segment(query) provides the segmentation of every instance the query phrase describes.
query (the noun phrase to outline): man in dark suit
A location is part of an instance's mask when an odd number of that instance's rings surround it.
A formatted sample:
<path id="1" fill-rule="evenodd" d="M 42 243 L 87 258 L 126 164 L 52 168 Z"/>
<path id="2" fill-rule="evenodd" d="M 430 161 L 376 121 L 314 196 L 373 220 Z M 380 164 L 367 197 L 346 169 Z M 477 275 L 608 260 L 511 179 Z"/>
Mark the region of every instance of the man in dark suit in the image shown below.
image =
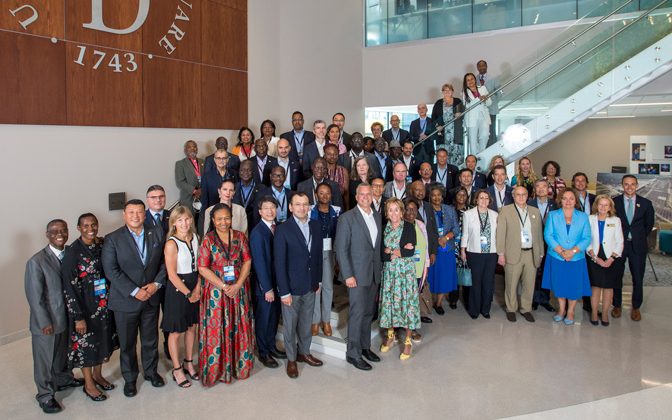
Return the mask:
<path id="1" fill-rule="evenodd" d="M 309 144 L 315 141 L 315 136 L 312 132 L 304 130 L 304 119 L 303 114 L 299 111 L 295 111 L 292 115 L 292 122 L 293 130 L 285 133 L 281 134 L 280 138 L 288 140 L 291 147 L 291 154 L 292 158 L 302 163 L 304 148 Z"/>
<path id="2" fill-rule="evenodd" d="M 465 161 L 465 167 L 472 171 L 472 186 L 477 190 L 482 189 L 487 187 L 487 180 L 486 175 L 478 171 L 476 166 L 477 164 L 477 159 L 475 155 L 471 154 L 466 156 Z"/>
<path id="3" fill-rule="evenodd" d="M 421 161 L 418 160 L 413 154 L 413 145 L 412 141 L 408 140 L 402 144 L 402 154 L 399 160 L 404 163 L 408 169 L 410 181 L 414 181 L 420 179 L 420 173 L 419 173 Z"/>
<path id="4" fill-rule="evenodd" d="M 410 138 L 409 132 L 405 130 L 400 128 L 400 120 L 399 116 L 395 114 L 391 116 L 390 121 L 391 127 L 383 132 L 382 135 L 383 139 L 389 144 L 394 140 L 398 141 L 400 144 L 404 141 Z"/>
<path id="5" fill-rule="evenodd" d="M 382 265 L 381 254 L 383 228 L 381 215 L 371 209 L 372 201 L 372 188 L 365 184 L 359 184 L 355 196 L 358 205 L 340 216 L 338 224 L 334 249 L 344 283 L 348 287 L 349 305 L 347 351 L 346 361 L 361 370 L 369 370 L 373 367 L 362 358 L 363 357 L 372 362 L 379 362 L 380 358 L 371 350 L 371 327 L 375 311 L 375 303 L 381 278 Z"/>
<path id="6" fill-rule="evenodd" d="M 375 164 L 375 159 L 372 153 L 367 152 L 363 149 L 364 145 L 364 139 L 360 132 L 354 132 L 350 139 L 351 147 L 348 153 L 339 155 L 339 159 L 338 164 L 346 168 L 349 174 L 350 174 L 355 160 L 359 157 L 365 157 L 372 171 Z"/>
<path id="7" fill-rule="evenodd" d="M 448 151 L 445 149 L 438 149 L 436 152 L 437 163 L 432 165 L 432 181 L 443 185 L 446 191 L 452 190 L 456 185 L 456 180 L 458 169 L 456 166 L 448 163 Z"/>
<path id="8" fill-rule="evenodd" d="M 289 204 L 293 191 L 285 187 L 285 169 L 281 166 L 276 166 L 271 171 L 271 187 L 259 192 L 259 197 L 271 196 L 274 198 L 277 204 L 276 213 L 276 220 L 277 224 L 283 223 L 291 216 L 289 208 Z"/>
<path id="9" fill-rule="evenodd" d="M 506 184 L 506 168 L 502 165 L 496 165 L 493 169 L 494 184 L 488 187 L 488 191 L 491 197 L 489 208 L 495 211 L 499 212 L 503 206 L 508 205 L 513 203 L 512 187 Z"/>
<path id="10" fill-rule="evenodd" d="M 344 129 L 345 121 L 345 117 L 343 113 L 337 111 L 332 117 L 332 124 L 338 126 L 340 131 L 340 136 L 339 143 L 342 143 L 346 147 L 348 151 L 351 149 L 351 134 L 347 133 Z"/>
<path id="11" fill-rule="evenodd" d="M 555 201 L 548 196 L 548 182 L 544 179 L 535 180 L 535 198 L 528 200 L 528 205 L 539 209 L 543 226 L 544 227 L 549 213 L 557 208 Z M 535 283 L 535 290 L 533 298 L 532 308 L 536 310 L 538 306 L 541 306 L 551 313 L 555 310 L 550 303 L 550 290 L 541 287 L 544 265 L 547 252 L 547 246 L 544 242 L 544 255 L 537 271 Z"/>
<path id="12" fill-rule="evenodd" d="M 324 147 L 327 143 L 326 134 L 326 123 L 321 120 L 315 120 L 313 127 L 315 137 L 314 141 L 305 146 L 302 163 L 303 172 L 304 178 L 309 178 L 312 174 L 312 165 L 315 159 L 320 157 L 324 157 Z"/>
<path id="13" fill-rule="evenodd" d="M 643 301 L 643 281 L 648 251 L 648 243 L 647 239 L 654 226 L 655 220 L 655 212 L 651 201 L 637 194 L 638 180 L 634 175 L 625 175 L 622 179 L 623 194 L 614 198 L 616 214 L 621 220 L 624 240 L 624 246 L 622 257 L 627 259 L 633 282 L 632 305 L 631 319 L 636 322 L 641 320 L 640 308 Z M 620 318 L 622 311 L 622 289 L 614 289 L 614 308 L 611 313 L 614 318 Z M 620 275 L 622 279 L 625 268 L 623 263 Z"/>
<path id="14" fill-rule="evenodd" d="M 259 215 L 257 209 L 257 201 L 264 195 L 261 193 L 267 189 L 264 185 L 253 179 L 253 174 L 255 167 L 252 158 L 241 162 L 239 175 L 240 181 L 236 184 L 232 202 L 241 206 L 245 209 L 247 217 L 249 232 L 259 221 Z"/>
<path id="15" fill-rule="evenodd" d="M 270 185 L 270 171 L 271 169 L 277 161 L 277 159 L 268 155 L 268 145 L 264 139 L 257 139 L 254 146 L 256 156 L 250 159 L 254 165 L 253 172 L 254 179 L 256 183 L 268 186 Z"/>
<path id="16" fill-rule="evenodd" d="M 291 153 L 291 147 L 289 143 L 286 139 L 280 139 L 277 143 L 278 156 L 276 161 L 271 164 L 271 170 L 277 166 L 282 166 L 285 171 L 285 187 L 295 191 L 299 182 L 303 180 L 303 173 L 301 165 L 297 159 L 292 158 Z M 270 186 L 270 177 L 269 180 L 269 184 L 265 184 Z"/>
<path id="17" fill-rule="evenodd" d="M 299 376 L 297 362 L 304 362 L 311 366 L 321 366 L 322 362 L 309 353 L 312 340 L 311 327 L 315 301 L 315 292 L 319 289 L 322 276 L 322 259 L 323 244 L 321 240 L 321 228 L 319 222 L 309 220 L 310 205 L 307 195 L 298 191 L 291 198 L 289 206 L 292 216 L 277 228 L 274 240 L 274 262 L 279 295 L 282 303 L 283 333 L 288 362 L 286 372 L 291 379 Z"/>
<path id="18" fill-rule="evenodd" d="M 464 188 L 467 192 L 467 204 L 471 203 L 472 194 L 478 191 L 473 185 L 472 181 L 473 179 L 473 174 L 471 170 L 467 168 L 463 168 L 458 171 L 457 177 L 458 181 L 458 185 L 447 193 L 448 204 L 452 204 L 457 193 L 460 189 Z"/>
<path id="19" fill-rule="evenodd" d="M 419 118 L 412 121 L 409 128 L 409 136 L 414 146 L 421 141 L 424 143 L 416 148 L 416 154 L 421 162 L 432 162 L 434 154 L 434 143 L 433 138 L 428 137 L 435 129 L 434 125 L 431 118 L 427 116 L 428 109 L 426 103 L 420 103 L 417 107 Z"/>
<path id="20" fill-rule="evenodd" d="M 227 165 L 228 170 L 232 173 L 238 173 L 239 167 L 241 162 L 238 156 L 231 154 L 230 153 Z M 204 173 L 212 169 L 215 165 L 214 157 L 214 153 L 205 157 L 204 166 Z M 221 149 L 228 150 L 228 140 L 224 137 L 218 137 L 215 141 L 215 150 Z"/>
<path id="21" fill-rule="evenodd" d="M 164 381 L 157 371 L 158 359 L 158 318 L 159 296 L 156 292 L 166 283 L 166 271 L 163 262 L 163 242 L 153 230 L 144 230 L 145 210 L 144 202 L 137 200 L 130 200 L 124 205 L 123 216 L 125 225 L 106 236 L 102 252 L 103 268 L 110 283 L 109 308 L 114 311 L 115 321 L 120 343 L 120 364 L 122 375 L 125 381 L 124 395 L 131 398 L 137 394 L 136 382 L 139 371 L 136 350 L 137 335 L 140 331 L 142 363 L 145 377 L 155 387 L 164 386 Z"/>
<path id="22" fill-rule="evenodd" d="M 374 163 L 371 168 L 374 177 L 381 178 L 386 182 L 393 180 L 393 168 L 392 170 L 393 163 L 385 151 L 386 145 L 385 140 L 381 138 L 375 140 Z"/>
<path id="23" fill-rule="evenodd" d="M 286 358 L 286 354 L 276 348 L 275 339 L 277 331 L 280 309 L 279 298 L 276 293 L 277 285 L 275 279 L 275 271 L 273 267 L 273 242 L 277 204 L 271 196 L 262 197 L 259 203 L 259 213 L 261 220 L 251 231 L 249 243 L 253 266 L 255 299 L 255 329 L 259 358 L 263 365 L 270 368 L 277 368 L 279 365 L 273 357 Z"/>
<path id="24" fill-rule="evenodd" d="M 382 178 L 375 178 L 371 180 L 372 198 L 371 208 L 380 215 L 382 220 L 385 221 L 386 217 L 385 208 L 385 202 L 384 193 L 385 183 Z"/>
<path id="25" fill-rule="evenodd" d="M 214 155 L 215 166 L 208 171 L 205 171 L 201 183 L 201 202 L 204 210 L 219 202 L 219 195 L 218 191 L 221 185 L 224 180 L 231 180 L 235 183 L 237 180 L 237 173 L 232 173 L 228 167 L 228 161 L 231 155 L 224 149 L 218 149 Z"/>
<path id="26" fill-rule="evenodd" d="M 332 189 L 332 205 L 344 208 L 343 199 L 340 187 L 336 182 L 326 179 L 327 169 L 327 163 L 323 158 L 319 157 L 313 161 L 312 172 L 313 175 L 308 179 L 298 184 L 297 189 L 298 192 L 302 192 L 308 196 L 311 206 L 317 202 L 315 198 L 315 192 L 318 185 L 323 182 L 328 183 Z"/>
<path id="27" fill-rule="evenodd" d="M 37 389 L 36 399 L 44 413 L 57 413 L 63 409 L 55 398 L 55 392 L 70 387 L 82 386 L 84 381 L 74 378 L 72 372 L 67 365 L 68 330 L 67 319 L 67 310 L 63 295 L 61 275 L 61 264 L 69 234 L 66 222 L 60 219 L 49 221 L 46 228 L 47 246 L 31 257 L 27 262 L 24 280 L 25 292 L 30 310 L 30 326 L 34 372 L 34 378 Z"/>

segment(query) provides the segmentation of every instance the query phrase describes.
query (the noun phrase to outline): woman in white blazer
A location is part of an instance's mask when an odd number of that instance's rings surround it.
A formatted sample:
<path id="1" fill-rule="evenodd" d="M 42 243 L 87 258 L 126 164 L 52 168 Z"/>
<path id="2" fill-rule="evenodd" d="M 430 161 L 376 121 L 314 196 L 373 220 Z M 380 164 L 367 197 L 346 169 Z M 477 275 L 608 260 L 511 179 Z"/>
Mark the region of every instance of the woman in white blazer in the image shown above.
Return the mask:
<path id="1" fill-rule="evenodd" d="M 481 189 L 474 195 L 475 207 L 465 212 L 463 218 L 461 245 L 461 259 L 468 263 L 472 273 L 472 284 L 469 294 L 468 312 L 472 319 L 478 318 L 479 314 L 488 319 L 490 318 L 490 311 L 494 290 L 494 281 L 497 258 L 497 252 L 495 240 L 498 213 L 488 208 L 491 198 L 487 190 Z"/>
<path id="2" fill-rule="evenodd" d="M 601 322 L 603 326 L 609 326 L 609 311 L 612 304 L 613 294 L 613 288 L 622 288 L 622 278 L 619 274 L 622 270 L 623 259 L 621 257 L 624 245 L 624 238 L 620 218 L 615 215 L 614 201 L 607 195 L 599 195 L 594 201 L 589 221 L 591 229 L 591 242 L 586 251 L 589 257 L 588 268 L 592 292 L 591 299 L 592 312 L 590 321 L 592 325 L 598 325 L 598 306 L 601 296 L 602 300 L 602 317 Z"/>
<path id="3" fill-rule="evenodd" d="M 469 153 L 476 154 L 480 152 L 486 148 L 490 133 L 490 116 L 488 108 L 492 102 L 488 97 L 489 93 L 485 86 L 478 86 L 474 73 L 468 73 L 464 76 L 463 83 L 463 98 L 466 108 L 464 119 L 464 124 L 467 129 L 468 137 L 470 148 Z"/>

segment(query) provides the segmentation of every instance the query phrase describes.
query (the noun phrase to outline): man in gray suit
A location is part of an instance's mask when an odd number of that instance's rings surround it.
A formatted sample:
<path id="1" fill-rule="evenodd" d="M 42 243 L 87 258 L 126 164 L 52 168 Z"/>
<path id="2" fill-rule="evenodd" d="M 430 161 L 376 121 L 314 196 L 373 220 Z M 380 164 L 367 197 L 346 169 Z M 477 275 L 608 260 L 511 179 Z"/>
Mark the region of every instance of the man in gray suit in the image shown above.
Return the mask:
<path id="1" fill-rule="evenodd" d="M 185 158 L 180 160 L 175 163 L 175 178 L 177 186 L 180 192 L 180 204 L 194 211 L 196 220 L 200 209 L 201 188 L 200 188 L 202 176 L 204 175 L 204 163 L 202 159 L 197 158 L 198 150 L 198 146 L 194 140 L 190 140 L 185 143 L 184 148 Z"/>
<path id="2" fill-rule="evenodd" d="M 496 91 L 500 88 L 500 84 L 497 78 L 487 73 L 488 65 L 485 60 L 479 60 L 476 65 L 478 73 L 477 78 L 477 84 L 480 86 L 484 85 L 489 93 L 491 101 L 491 105 L 488 107 L 491 121 L 490 128 L 490 136 L 487 145 L 488 147 L 497 142 L 497 134 L 496 119 L 498 111 L 498 104 L 500 93 Z"/>
<path id="3" fill-rule="evenodd" d="M 44 413 L 56 413 L 63 409 L 54 397 L 56 391 L 71 387 L 82 386 L 84 382 L 73 377 L 71 370 L 67 368 L 67 355 L 68 335 L 66 306 L 64 301 L 61 276 L 61 262 L 68 237 L 68 228 L 65 221 L 58 219 L 49 222 L 46 229 L 46 234 L 49 244 L 29 259 L 26 265 L 25 278 L 25 291 L 30 309 L 30 328 L 31 332 L 35 382 L 38 391 L 36 398 Z"/>
<path id="4" fill-rule="evenodd" d="M 371 186 L 367 184 L 359 184 L 355 195 L 357 206 L 340 216 L 336 234 L 335 247 L 336 257 L 345 283 L 348 288 L 349 296 L 348 334 L 346 360 L 360 370 L 369 370 L 373 367 L 364 360 L 362 356 L 372 362 L 377 362 L 381 360 L 371 349 L 371 325 L 373 321 L 376 299 L 381 277 L 382 264 L 381 260 L 382 222 L 380 214 L 372 210 L 372 193 Z"/>

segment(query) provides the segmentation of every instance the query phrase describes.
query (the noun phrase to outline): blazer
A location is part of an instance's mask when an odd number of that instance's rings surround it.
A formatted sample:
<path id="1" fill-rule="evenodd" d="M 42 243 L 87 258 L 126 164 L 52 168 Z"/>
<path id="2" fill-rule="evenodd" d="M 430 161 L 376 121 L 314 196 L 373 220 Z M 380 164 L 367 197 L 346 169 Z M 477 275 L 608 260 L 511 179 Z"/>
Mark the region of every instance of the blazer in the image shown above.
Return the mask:
<path id="1" fill-rule="evenodd" d="M 477 206 L 466 211 L 463 216 L 462 227 L 461 247 L 466 249 L 467 252 L 477 253 L 481 253 L 480 234 L 480 220 Z M 491 245 L 490 253 L 497 253 L 497 244 L 496 237 L 498 214 L 497 212 L 490 209 L 488 209 L 489 222 L 491 226 L 491 234 L 490 241 Z"/>
<path id="2" fill-rule="evenodd" d="M 302 162 L 302 167 L 305 180 L 306 179 L 312 177 L 312 164 L 314 160 L 320 157 L 319 150 L 317 146 L 317 142 L 315 140 L 304 147 L 304 150 Z M 325 145 L 328 143 L 325 139 Z"/>
<path id="3" fill-rule="evenodd" d="M 373 215 L 377 229 L 376 241 L 371 242 L 371 236 L 359 206 L 355 206 L 354 208 L 342 214 L 339 219 L 334 247 L 336 258 L 340 268 L 341 276 L 343 280 L 354 276 L 358 286 L 374 286 L 380 284 L 382 267 L 382 242 L 383 228 L 381 216 L 373 209 Z"/>
<path id="4" fill-rule="evenodd" d="M 540 209 L 540 213 L 542 220 L 543 225 L 546 226 L 545 225 L 548 215 L 552 211 L 556 210 L 557 208 L 556 202 L 549 197 L 547 199 L 547 205 L 546 209 L 545 214 L 541 214 L 541 210 Z M 539 205 L 538 200 L 539 199 L 536 198 L 528 200 L 527 204 L 538 209 L 539 209 Z"/>
<path id="5" fill-rule="evenodd" d="M 235 184 L 237 181 L 237 177 L 234 173 L 227 171 L 223 178 L 215 168 L 214 168 L 204 174 L 202 178 L 201 189 L 201 197 L 202 209 L 207 208 L 219 202 L 220 200 L 219 193 L 219 189 L 224 180 L 232 180 Z"/>
<path id="6" fill-rule="evenodd" d="M 401 236 L 399 240 L 399 245 L 400 253 L 401 257 L 413 257 L 415 253 L 415 247 L 417 243 L 416 232 L 415 225 L 409 222 L 403 221 L 403 228 Z M 381 258 L 383 262 L 387 262 L 391 261 L 391 255 L 384 252 L 385 247 L 384 244 L 384 238 L 383 241 L 383 245 L 381 248 L 382 253 Z M 406 249 L 404 248 L 407 243 L 411 243 L 414 247 L 411 249 Z"/>
<path id="7" fill-rule="evenodd" d="M 446 236 L 450 231 L 454 234 L 453 238 L 446 241 L 446 249 L 454 249 L 456 245 L 455 242 L 455 238 L 460 236 L 461 228 L 459 225 L 457 214 L 453 205 L 441 204 L 442 213 L 442 217 L 441 221 L 443 226 L 443 235 L 438 234 L 439 225 L 440 225 L 436 217 L 436 214 L 431 206 L 435 222 L 437 229 L 437 242 L 439 236 Z"/>
<path id="8" fill-rule="evenodd" d="M 323 242 L 321 238 L 321 228 L 318 222 L 309 220 L 309 227 L 311 239 L 309 248 L 301 231 L 294 217 L 289 217 L 287 221 L 277 226 L 274 241 L 274 262 L 279 296 L 294 295 L 303 295 L 317 290 L 322 280 Z"/>
<path id="9" fill-rule="evenodd" d="M 489 208 L 493 210 L 497 211 L 497 199 L 496 195 L 499 193 L 496 190 L 494 185 L 490 185 L 487 189 L 491 197 Z M 505 185 L 505 189 L 503 197 L 503 203 L 502 208 L 507 205 L 513 204 L 512 187 L 508 185 Z"/>
<path id="10" fill-rule="evenodd" d="M 457 181 L 457 175 L 458 169 L 455 165 L 447 164 L 447 171 L 443 180 L 440 180 L 438 174 L 438 164 L 434 163 L 430 166 L 432 166 L 432 182 L 443 184 L 446 189 L 446 191 L 450 191 L 455 187 L 459 185 Z"/>
<path id="11" fill-rule="evenodd" d="M 227 170 L 237 174 L 239 171 L 240 164 L 240 160 L 238 156 L 228 152 Z M 204 167 L 204 171 L 206 172 L 215 168 L 214 153 L 209 155 L 205 158 Z"/>
<path id="12" fill-rule="evenodd" d="M 389 156 L 386 156 L 385 161 L 385 176 L 383 176 L 383 172 L 379 159 L 374 152 L 373 160 L 373 164 L 371 168 L 374 178 L 382 178 L 386 182 L 392 181 L 393 177 L 393 163 Z"/>
<path id="13" fill-rule="evenodd" d="M 402 200 L 406 199 L 408 196 L 410 184 L 409 183 L 405 183 L 405 189 L 403 195 L 400 197 L 396 197 L 396 192 L 394 191 L 394 187 L 395 181 L 391 181 L 386 183 L 384 187 L 383 198 L 385 200 L 394 197 L 398 198 Z"/>
<path id="14" fill-rule="evenodd" d="M 411 155 L 410 161 L 408 166 L 407 164 L 408 173 L 408 177 L 409 175 L 413 181 L 421 179 L 420 173 L 419 172 L 420 166 L 423 162 L 417 160 L 415 156 Z M 406 165 L 406 159 L 405 161 L 403 154 L 398 160 Z"/>
<path id="15" fill-rule="evenodd" d="M 520 217 L 515 204 L 511 204 L 503 207 L 500 212 L 497 220 L 496 241 L 500 245 L 498 251 L 498 255 L 504 255 L 506 259 L 506 264 L 519 264 L 522 254 L 521 222 Z M 527 206 L 528 218 L 526 219 L 530 222 L 533 259 L 533 263 L 535 267 L 539 267 L 544 254 L 543 224 L 540 212 L 537 208 L 531 206 Z"/>
<path id="16" fill-rule="evenodd" d="M 432 108 L 431 118 L 434 123 L 434 128 L 438 125 L 443 126 L 445 123 L 443 119 L 443 97 L 435 102 Z M 464 118 L 460 117 L 453 121 L 453 143 L 463 145 L 463 122 Z M 453 98 L 453 115 L 455 115 L 459 112 L 464 112 L 464 105 L 462 100 L 458 98 Z M 440 130 L 437 134 L 439 138 L 438 144 L 446 143 L 443 137 L 443 130 Z"/>
<path id="17" fill-rule="evenodd" d="M 548 245 L 547 254 L 559 260 L 564 260 L 554 249 L 559 245 L 566 250 L 577 246 L 579 250 L 572 259 L 572 261 L 577 261 L 585 259 L 585 251 L 591 243 L 591 230 L 588 216 L 584 213 L 578 210 L 574 209 L 569 233 L 567 233 L 565 220 L 562 208 L 549 213 L 544 231 L 544 236 L 545 240 Z"/>
<path id="18" fill-rule="evenodd" d="M 281 134 L 280 138 L 285 139 L 289 142 L 291 148 L 290 153 L 290 157 L 293 159 L 301 162 L 302 159 L 299 156 L 297 148 L 293 130 Z M 315 135 L 310 131 L 304 130 L 303 143 L 303 151 L 305 154 L 305 147 L 309 144 L 315 141 Z"/>
<path id="19" fill-rule="evenodd" d="M 608 258 L 613 255 L 621 257 L 624 246 L 624 237 L 620 218 L 616 216 L 611 217 L 606 217 L 603 234 L 603 240 L 601 244 L 605 255 Z M 598 218 L 597 214 L 592 214 L 589 216 L 589 220 L 591 231 L 591 242 L 585 252 L 592 251 L 597 255 L 599 251 L 600 243 Z"/>
<path id="20" fill-rule="evenodd" d="M 399 128 L 398 138 L 395 140 L 398 140 L 400 144 L 404 142 L 405 140 L 410 139 L 410 135 L 409 131 Z M 384 130 L 382 133 L 382 137 L 388 144 L 395 139 L 391 127 L 390 129 Z"/>
<path id="21" fill-rule="evenodd" d="M 464 125 L 468 128 L 476 127 L 483 122 L 487 122 L 487 125 L 490 125 L 490 115 L 488 107 L 492 105 L 492 101 L 489 97 L 483 105 L 481 100 L 473 96 L 473 95 L 469 89 L 465 94 L 469 96 L 469 102 L 463 95 L 463 100 L 465 104 Z M 478 86 L 478 91 L 481 97 L 489 94 L 488 89 L 484 86 Z"/>
<path id="22" fill-rule="evenodd" d="M 157 225 L 156 220 L 148 208 L 145 213 L 145 217 L 144 226 L 145 229 L 154 229 L 157 233 L 161 240 L 165 241 L 167 233 L 169 229 L 169 220 L 171 212 L 167 209 L 163 209 L 163 214 L 160 225 Z"/>
<path id="23" fill-rule="evenodd" d="M 105 273 L 110 284 L 109 299 L 109 307 L 112 311 L 129 312 L 139 311 L 145 303 L 154 306 L 159 305 L 160 301 L 159 293 L 155 293 L 146 303 L 141 301 L 130 295 L 134 290 L 154 282 L 158 283 L 164 287 L 166 283 L 166 270 L 163 260 L 163 249 L 164 241 L 160 240 L 153 230 L 144 230 L 145 240 L 147 252 L 146 263 L 143 265 L 135 242 L 127 226 L 125 225 L 106 236 L 102 251 L 102 262 Z"/>
<path id="24" fill-rule="evenodd" d="M 273 254 L 273 242 L 274 236 L 268 226 L 264 223 L 260 222 L 251 230 L 249 242 L 252 259 L 252 266 L 254 275 L 256 282 L 254 289 L 257 294 L 264 294 L 276 287 Z"/>
<path id="25" fill-rule="evenodd" d="M 253 174 L 254 180 L 258 183 L 270 186 L 270 173 L 273 166 L 277 163 L 277 159 L 267 154 L 267 160 L 263 170 L 263 175 L 260 175 L 259 170 L 258 161 L 256 156 L 251 160 L 253 164 Z"/>
<path id="26" fill-rule="evenodd" d="M 180 160 L 175 163 L 175 178 L 176 184 L 180 192 L 180 204 L 190 209 L 192 208 L 192 193 L 194 189 L 200 187 L 200 180 L 196 173 L 195 169 L 190 160 L 185 157 L 184 159 Z M 204 174 L 204 163 L 202 159 L 197 159 L 201 176 Z"/>
<path id="27" fill-rule="evenodd" d="M 308 195 L 310 205 L 316 204 L 315 198 L 314 183 L 312 175 L 310 178 L 303 181 L 298 184 L 297 188 L 297 192 L 303 192 Z M 343 197 L 340 187 L 336 182 L 324 178 L 322 181 L 327 183 L 331 186 L 332 192 L 332 197 L 331 204 L 340 208 L 344 208 Z"/>
<path id="28" fill-rule="evenodd" d="M 636 195 L 635 200 L 635 207 L 632 222 L 628 222 L 625 205 L 624 195 L 619 195 L 613 199 L 615 205 L 616 215 L 620 218 L 623 231 L 624 240 L 628 240 L 629 234 L 632 238 L 633 252 L 638 255 L 645 255 L 648 251 L 648 236 L 654 227 L 655 219 L 655 212 L 651 201 L 641 196 Z"/>
<path id="29" fill-rule="evenodd" d="M 248 234 L 248 222 L 246 210 L 240 205 L 232 202 L 231 210 L 232 212 L 232 216 L 231 227 L 235 230 L 242 232 L 246 237 Z M 215 203 L 204 211 L 201 218 L 199 216 L 199 233 L 202 239 L 211 229 L 210 216 Z M 214 226 L 212 226 L 213 230 Z"/>
<path id="30" fill-rule="evenodd" d="M 297 159 L 293 159 L 290 155 L 289 160 L 287 173 L 288 171 L 290 178 L 290 189 L 295 191 L 300 181 L 304 181 L 303 171 L 301 165 Z M 270 187 L 270 172 L 272 172 L 272 169 L 281 165 L 277 159 L 270 165 L 268 183 L 264 183 L 265 185 Z"/>
<path id="31" fill-rule="evenodd" d="M 480 189 L 487 188 L 487 179 L 485 174 L 477 171 L 474 172 L 473 177 L 472 185 L 476 190 Z"/>
<path id="32" fill-rule="evenodd" d="M 250 230 L 259 222 L 260 218 L 258 211 L 258 201 L 264 196 L 264 192 L 268 188 L 263 185 L 253 181 L 254 183 L 247 199 L 247 206 L 243 197 L 242 187 L 240 182 L 237 183 L 234 195 L 232 199 L 232 203 L 242 206 L 245 210 L 247 216 L 248 226 L 248 230 Z"/>
<path id="33" fill-rule="evenodd" d="M 426 123 L 423 132 L 420 122 L 420 117 L 412 121 L 409 128 L 409 136 L 412 142 L 416 145 L 420 140 L 420 134 L 430 135 L 436 128 L 435 124 L 431 118 L 428 115 L 426 118 Z M 432 138 L 427 138 L 424 144 L 425 149 L 433 152 L 433 145 Z M 427 145 L 431 145 L 428 147 Z"/>
<path id="34" fill-rule="evenodd" d="M 67 311 L 62 288 L 61 264 L 48 245 L 35 254 L 27 261 L 24 279 L 24 288 L 30 311 L 29 329 L 32 334 L 43 335 L 42 328 L 52 325 L 55 335 L 66 331 L 67 323 Z"/>
<path id="35" fill-rule="evenodd" d="M 350 150 L 347 154 L 340 154 L 338 159 L 337 164 L 346 168 L 350 176 L 352 169 L 353 161 Z M 374 154 L 369 152 L 363 151 L 363 155 L 367 160 L 367 161 L 373 173 L 374 164 L 377 164 L 373 161 L 375 160 Z"/>

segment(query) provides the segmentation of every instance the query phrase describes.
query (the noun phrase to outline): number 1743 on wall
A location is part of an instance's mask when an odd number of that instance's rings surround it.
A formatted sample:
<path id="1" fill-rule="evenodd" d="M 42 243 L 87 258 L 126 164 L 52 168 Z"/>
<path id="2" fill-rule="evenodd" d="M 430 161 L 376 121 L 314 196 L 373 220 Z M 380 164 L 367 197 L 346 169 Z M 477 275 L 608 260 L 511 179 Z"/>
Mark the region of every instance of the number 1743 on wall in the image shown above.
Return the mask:
<path id="1" fill-rule="evenodd" d="M 121 54 L 119 53 L 112 54 L 107 62 L 107 66 L 113 69 L 113 72 L 120 73 L 124 71 L 133 72 L 138 69 L 138 65 L 135 60 L 135 54 L 129 52 Z M 93 62 L 92 69 L 97 70 L 102 64 L 103 66 L 108 53 L 94 49 L 91 55 L 87 58 L 87 52 L 88 50 L 86 46 L 78 45 L 79 52 L 78 56 L 73 62 L 82 66 L 86 66 L 85 62 L 90 60 Z M 122 64 L 122 58 L 124 62 Z"/>

